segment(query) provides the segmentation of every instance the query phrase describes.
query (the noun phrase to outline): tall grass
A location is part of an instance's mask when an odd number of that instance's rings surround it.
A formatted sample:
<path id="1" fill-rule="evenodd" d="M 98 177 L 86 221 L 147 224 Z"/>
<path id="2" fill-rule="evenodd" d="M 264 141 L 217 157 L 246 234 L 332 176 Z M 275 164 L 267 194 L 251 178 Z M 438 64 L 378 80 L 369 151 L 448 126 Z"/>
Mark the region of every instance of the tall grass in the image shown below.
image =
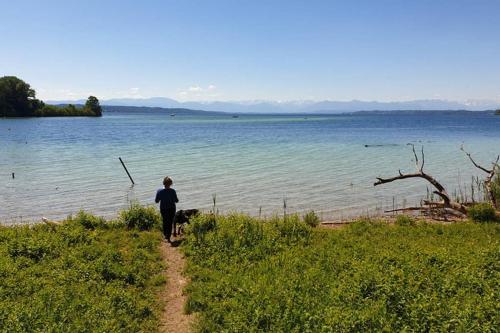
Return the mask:
<path id="1" fill-rule="evenodd" d="M 311 227 L 317 227 L 320 223 L 320 219 L 317 215 L 313 210 L 311 210 L 304 215 L 303 219 L 306 224 Z"/>
<path id="2" fill-rule="evenodd" d="M 200 216 L 190 226 L 184 248 L 188 261 L 188 273 L 192 280 L 187 289 L 188 295 L 187 312 L 199 312 L 198 332 L 353 332 L 376 331 L 473 331 L 496 332 L 498 325 L 498 305 L 500 301 L 499 225 L 465 223 L 448 226 L 422 224 L 406 218 L 397 225 L 382 224 L 368 219 L 339 230 L 312 229 L 294 215 L 262 221 L 243 215 L 219 216 L 216 224 L 207 216 Z"/>
<path id="3" fill-rule="evenodd" d="M 494 178 L 492 182 L 492 189 L 497 202 L 497 208 L 500 209 L 500 167 L 497 166 L 497 174 Z"/>

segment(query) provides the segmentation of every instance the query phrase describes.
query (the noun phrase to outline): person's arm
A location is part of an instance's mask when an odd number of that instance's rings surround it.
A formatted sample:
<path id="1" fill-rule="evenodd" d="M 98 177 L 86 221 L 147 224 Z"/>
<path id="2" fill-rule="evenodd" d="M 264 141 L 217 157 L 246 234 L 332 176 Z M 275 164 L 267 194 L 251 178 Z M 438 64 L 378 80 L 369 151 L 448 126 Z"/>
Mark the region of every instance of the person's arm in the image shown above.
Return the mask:
<path id="1" fill-rule="evenodd" d="M 158 190 L 156 194 L 155 201 L 157 203 L 161 202 L 160 201 L 160 198 L 159 193 L 160 195 L 160 190 Z"/>
<path id="2" fill-rule="evenodd" d="M 175 198 L 175 202 L 178 203 L 179 201 L 178 197 L 177 196 L 176 191 L 174 191 Z"/>

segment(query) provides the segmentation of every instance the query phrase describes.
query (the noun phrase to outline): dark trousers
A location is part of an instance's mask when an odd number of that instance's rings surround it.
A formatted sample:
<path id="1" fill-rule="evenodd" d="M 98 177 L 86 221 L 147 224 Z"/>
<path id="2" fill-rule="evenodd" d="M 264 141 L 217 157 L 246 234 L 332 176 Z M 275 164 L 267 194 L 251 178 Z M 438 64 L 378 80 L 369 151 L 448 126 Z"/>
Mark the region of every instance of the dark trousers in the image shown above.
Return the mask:
<path id="1" fill-rule="evenodd" d="M 170 239 L 172 232 L 173 221 L 174 219 L 176 209 L 174 208 L 169 208 L 161 212 L 163 223 L 163 232 L 165 236 L 166 239 Z"/>

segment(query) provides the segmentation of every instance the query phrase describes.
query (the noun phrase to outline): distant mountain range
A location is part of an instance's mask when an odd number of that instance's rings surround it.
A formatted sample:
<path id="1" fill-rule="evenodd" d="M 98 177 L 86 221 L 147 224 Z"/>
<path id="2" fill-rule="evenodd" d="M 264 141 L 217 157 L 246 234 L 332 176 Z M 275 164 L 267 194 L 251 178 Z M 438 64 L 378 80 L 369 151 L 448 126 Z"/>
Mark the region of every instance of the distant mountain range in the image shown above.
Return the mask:
<path id="1" fill-rule="evenodd" d="M 180 102 L 173 99 L 161 97 L 139 99 L 128 98 L 101 100 L 101 105 L 118 106 L 153 107 L 186 109 L 238 113 L 332 113 L 362 111 L 390 111 L 399 110 L 403 111 L 436 110 L 468 110 L 473 111 L 492 110 L 500 108 L 500 102 L 484 100 L 472 100 L 464 102 L 457 102 L 437 99 L 429 100 L 419 100 L 396 102 L 358 101 L 359 100 L 345 101 L 290 101 L 286 102 L 266 101 L 257 101 L 223 102 L 219 101 L 209 102 Z M 67 100 L 65 101 L 48 101 L 47 104 L 84 104 L 86 100 Z"/>
<path id="2" fill-rule="evenodd" d="M 189 109 L 185 108 L 165 108 L 159 107 L 137 106 L 128 106 L 106 105 L 102 106 L 104 112 L 108 113 L 109 112 L 132 113 L 164 113 L 172 115 L 219 115 L 225 113 L 219 112 L 209 111 Z"/>

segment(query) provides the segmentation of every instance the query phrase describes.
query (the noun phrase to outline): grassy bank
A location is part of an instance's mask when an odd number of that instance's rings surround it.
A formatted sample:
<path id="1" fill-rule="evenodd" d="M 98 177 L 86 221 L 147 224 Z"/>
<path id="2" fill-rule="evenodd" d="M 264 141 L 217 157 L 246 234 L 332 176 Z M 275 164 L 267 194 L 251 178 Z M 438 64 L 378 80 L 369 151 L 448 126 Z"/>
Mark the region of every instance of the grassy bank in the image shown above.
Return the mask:
<path id="1" fill-rule="evenodd" d="M 110 222 L 82 213 L 60 225 L 49 225 L 43 224 L 30 227 L 0 227 L 0 331 L 17 332 L 139 332 L 155 331 L 160 307 L 157 295 L 158 290 L 164 285 L 165 279 L 162 274 L 163 266 L 159 250 L 160 234 L 157 229 L 142 231 L 138 229 L 149 229 L 152 225 L 148 223 L 147 228 L 128 228 L 126 224 L 134 219 L 134 210 L 122 216 L 122 221 Z M 153 221 L 151 213 L 147 218 Z"/>
<path id="2" fill-rule="evenodd" d="M 317 224 L 316 216 L 310 212 L 303 221 L 294 216 L 263 221 L 242 215 L 217 216 L 200 215 L 188 227 L 183 249 L 187 256 L 189 278 L 187 312 L 198 312 L 196 327 L 200 332 L 341 332 L 366 331 L 474 331 L 495 332 L 499 325 L 500 281 L 500 225 L 492 223 L 461 223 L 446 225 L 418 223 L 410 217 L 400 217 L 394 226 L 366 220 L 336 230 L 310 227 Z M 158 329 L 161 307 L 159 293 L 164 287 L 163 263 L 159 251 L 161 237 L 158 213 L 153 209 L 134 205 L 113 222 L 82 213 L 57 225 L 42 224 L 29 227 L 0 227 L 0 331 L 21 332 L 153 332 Z"/>
<path id="3" fill-rule="evenodd" d="M 499 326 L 500 241 L 498 224 L 483 224 L 461 223 L 449 226 L 422 224 L 414 225 L 413 221 L 401 219 L 402 225 L 385 225 L 368 221 L 362 221 L 338 230 L 312 229 L 292 217 L 285 222 L 277 219 L 262 223 L 247 216 L 234 216 L 225 217 L 201 217 L 191 225 L 184 249 L 188 257 L 188 273 L 193 280 L 188 287 L 189 299 L 186 310 L 199 313 L 198 330 L 203 332 L 325 332 L 392 331 L 473 331 L 496 332 Z"/>

